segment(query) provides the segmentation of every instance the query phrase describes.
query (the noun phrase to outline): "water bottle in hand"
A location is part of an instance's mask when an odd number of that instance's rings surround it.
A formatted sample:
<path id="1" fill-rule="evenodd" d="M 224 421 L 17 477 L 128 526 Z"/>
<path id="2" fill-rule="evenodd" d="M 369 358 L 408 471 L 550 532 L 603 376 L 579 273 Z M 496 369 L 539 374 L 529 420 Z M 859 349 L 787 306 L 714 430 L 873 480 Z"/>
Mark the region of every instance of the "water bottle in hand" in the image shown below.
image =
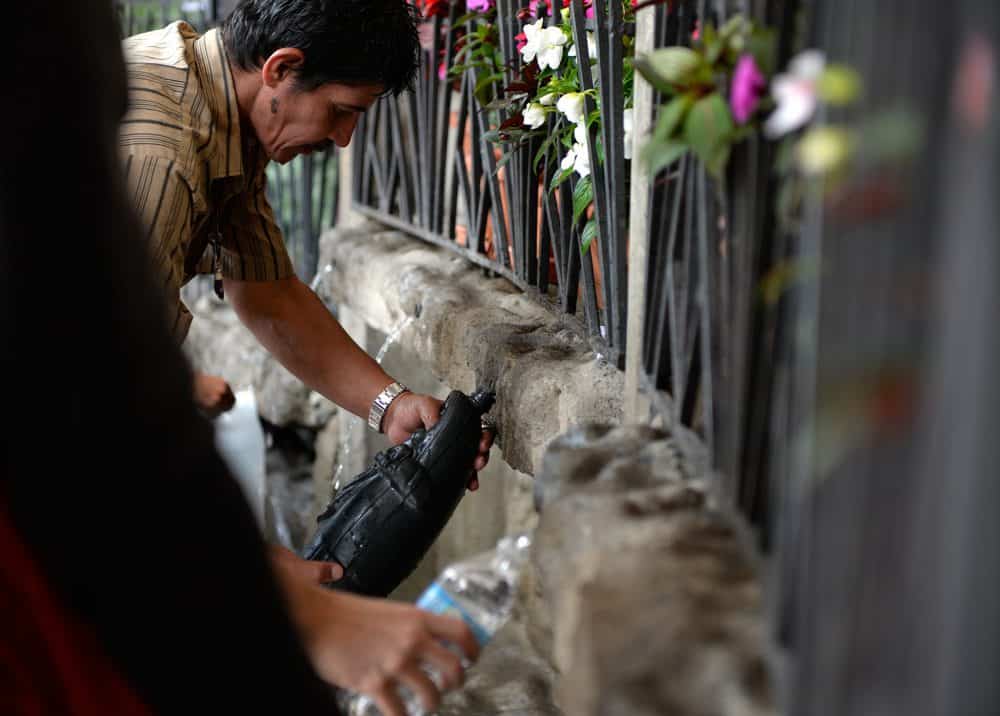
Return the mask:
<path id="1" fill-rule="evenodd" d="M 464 620 L 481 646 L 485 645 L 508 619 L 512 610 L 521 571 L 527 559 L 531 542 L 528 535 L 502 538 L 495 549 L 447 567 L 417 601 L 417 606 L 437 614 L 454 616 Z M 382 716 L 380 711 L 368 696 L 355 694 L 348 697 L 345 708 L 349 716 Z M 427 716 L 417 697 L 405 688 L 399 688 L 400 697 L 406 707 L 408 716 Z M 424 667 L 432 681 L 440 687 L 440 680 L 434 671 Z"/>

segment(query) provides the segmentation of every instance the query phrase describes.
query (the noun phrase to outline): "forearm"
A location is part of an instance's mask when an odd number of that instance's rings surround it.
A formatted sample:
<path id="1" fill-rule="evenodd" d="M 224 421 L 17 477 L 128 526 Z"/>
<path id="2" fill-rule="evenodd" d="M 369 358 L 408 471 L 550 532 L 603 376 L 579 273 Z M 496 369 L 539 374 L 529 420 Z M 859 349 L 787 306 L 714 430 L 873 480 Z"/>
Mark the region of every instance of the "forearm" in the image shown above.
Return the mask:
<path id="1" fill-rule="evenodd" d="M 226 293 L 241 320 L 273 356 L 302 381 L 334 402 L 362 418 L 367 418 L 372 401 L 383 388 L 393 380 L 364 350 L 355 343 L 313 292 L 298 279 L 293 278 L 279 281 L 261 282 L 226 281 Z"/>

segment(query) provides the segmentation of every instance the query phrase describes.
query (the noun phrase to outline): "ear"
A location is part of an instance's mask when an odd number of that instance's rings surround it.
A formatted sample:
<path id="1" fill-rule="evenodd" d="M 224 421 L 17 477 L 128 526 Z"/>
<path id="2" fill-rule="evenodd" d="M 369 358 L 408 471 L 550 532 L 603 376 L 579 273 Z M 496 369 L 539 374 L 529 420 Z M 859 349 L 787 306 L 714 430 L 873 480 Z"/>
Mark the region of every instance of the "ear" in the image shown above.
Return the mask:
<path id="1" fill-rule="evenodd" d="M 304 65 L 304 52 L 296 48 L 281 48 L 272 53 L 265 62 L 261 70 L 263 83 L 270 88 L 274 88 L 289 78 Z"/>

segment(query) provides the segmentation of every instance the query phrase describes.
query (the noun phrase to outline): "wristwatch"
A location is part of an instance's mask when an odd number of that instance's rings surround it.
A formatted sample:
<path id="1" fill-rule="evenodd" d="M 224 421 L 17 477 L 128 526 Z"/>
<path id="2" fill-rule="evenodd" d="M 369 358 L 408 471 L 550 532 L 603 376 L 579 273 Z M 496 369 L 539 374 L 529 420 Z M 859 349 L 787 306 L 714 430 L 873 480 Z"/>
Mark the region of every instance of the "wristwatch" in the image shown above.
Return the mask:
<path id="1" fill-rule="evenodd" d="M 393 382 L 381 391 L 372 402 L 368 418 L 368 425 L 377 432 L 383 432 L 382 427 L 382 423 L 385 413 L 392 402 L 400 395 L 405 392 L 408 392 L 408 388 L 399 382 Z"/>

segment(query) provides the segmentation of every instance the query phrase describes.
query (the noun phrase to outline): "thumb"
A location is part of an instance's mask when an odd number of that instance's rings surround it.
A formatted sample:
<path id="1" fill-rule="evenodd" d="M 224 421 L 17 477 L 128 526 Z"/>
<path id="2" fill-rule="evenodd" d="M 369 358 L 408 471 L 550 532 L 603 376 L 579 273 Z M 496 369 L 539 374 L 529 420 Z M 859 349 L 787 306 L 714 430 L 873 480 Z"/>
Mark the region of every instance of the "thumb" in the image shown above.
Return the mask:
<path id="1" fill-rule="evenodd" d="M 343 577 L 344 571 L 340 564 L 333 562 L 308 561 L 304 563 L 313 571 L 314 578 L 316 582 L 322 584 L 337 581 Z"/>

